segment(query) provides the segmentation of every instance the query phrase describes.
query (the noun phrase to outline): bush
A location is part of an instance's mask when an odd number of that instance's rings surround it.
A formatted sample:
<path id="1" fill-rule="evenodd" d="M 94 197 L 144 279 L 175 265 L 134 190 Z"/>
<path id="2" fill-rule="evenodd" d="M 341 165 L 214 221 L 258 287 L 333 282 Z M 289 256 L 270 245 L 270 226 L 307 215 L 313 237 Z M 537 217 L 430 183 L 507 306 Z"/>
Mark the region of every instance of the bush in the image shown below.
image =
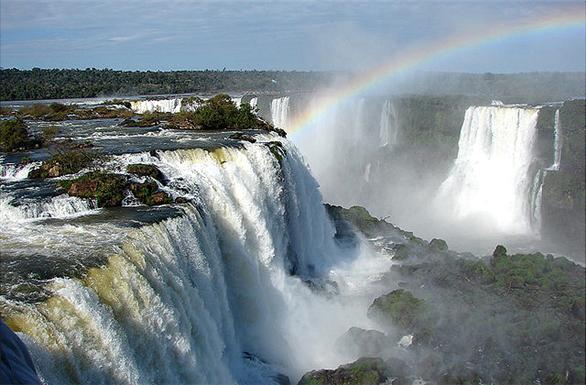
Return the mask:
<path id="1" fill-rule="evenodd" d="M 55 177 L 59 177 L 64 175 L 76 173 L 87 167 L 96 159 L 96 155 L 92 152 L 81 149 L 76 149 L 74 150 L 64 151 L 56 153 L 48 160 L 44 161 L 40 167 L 30 171 L 28 177 L 32 179 L 38 179 Z"/>
<path id="2" fill-rule="evenodd" d="M 18 118 L 19 119 L 13 119 L 0 122 L 0 147 L 4 152 L 22 151 L 35 146 L 39 142 L 30 136 L 25 123 L 23 120 Z"/>
<path id="3" fill-rule="evenodd" d="M 84 198 L 91 198 L 96 199 L 98 207 L 111 207 L 120 206 L 125 196 L 125 192 L 127 185 L 127 181 L 124 176 L 100 171 L 94 171 L 73 180 L 60 182 L 60 186 L 66 189 L 69 195 Z"/>
<path id="4" fill-rule="evenodd" d="M 398 289 L 375 299 L 368 310 L 369 317 L 373 317 L 385 322 L 389 322 L 402 328 L 409 330 L 422 325 L 423 319 L 426 309 L 425 302 L 414 296 L 408 291 L 402 289 Z"/>

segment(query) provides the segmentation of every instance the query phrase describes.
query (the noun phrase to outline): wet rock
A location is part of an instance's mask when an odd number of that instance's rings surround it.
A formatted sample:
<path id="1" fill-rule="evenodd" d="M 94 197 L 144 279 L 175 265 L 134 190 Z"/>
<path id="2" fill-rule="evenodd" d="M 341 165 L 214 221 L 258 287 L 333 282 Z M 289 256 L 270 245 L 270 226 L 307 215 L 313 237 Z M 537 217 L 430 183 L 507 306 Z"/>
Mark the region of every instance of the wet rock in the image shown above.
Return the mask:
<path id="1" fill-rule="evenodd" d="M 385 370 L 385 366 L 383 360 L 379 358 L 361 358 L 356 361 L 347 365 L 343 365 L 334 370 L 316 370 L 305 374 L 297 385 L 377 385 L 386 381 L 388 377 Z"/>
<path id="2" fill-rule="evenodd" d="M 163 183 L 165 179 L 164 176 L 157 166 L 150 164 L 129 164 L 126 169 L 127 172 L 141 177 L 150 177 Z"/>
<path id="3" fill-rule="evenodd" d="M 255 143 L 257 141 L 256 140 L 253 136 L 238 132 L 239 133 L 235 133 L 229 136 L 230 139 L 245 141 L 247 141 L 251 143 Z"/>
<path id="4" fill-rule="evenodd" d="M 383 333 L 376 330 L 367 330 L 356 327 L 352 327 L 336 341 L 336 350 L 344 354 L 352 356 L 380 356 L 383 351 L 393 345 L 393 340 Z"/>
<path id="5" fill-rule="evenodd" d="M 429 242 L 429 246 L 433 251 L 440 252 L 444 252 L 448 251 L 448 246 L 445 240 L 434 238 Z"/>

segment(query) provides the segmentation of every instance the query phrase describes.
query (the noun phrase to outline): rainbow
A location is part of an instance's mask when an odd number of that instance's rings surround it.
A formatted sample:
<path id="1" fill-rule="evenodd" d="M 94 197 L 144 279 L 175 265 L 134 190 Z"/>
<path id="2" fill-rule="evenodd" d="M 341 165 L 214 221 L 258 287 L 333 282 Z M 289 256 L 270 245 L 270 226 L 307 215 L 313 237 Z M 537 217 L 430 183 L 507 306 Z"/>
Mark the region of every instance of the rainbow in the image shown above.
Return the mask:
<path id="1" fill-rule="evenodd" d="M 584 7 L 579 7 L 548 15 L 544 17 L 520 20 L 513 24 L 498 24 L 482 30 L 464 34 L 453 35 L 447 38 L 433 43 L 412 48 L 402 55 L 392 57 L 380 65 L 354 77 L 342 86 L 329 90 L 328 95 L 321 98 L 318 104 L 297 115 L 286 130 L 296 138 L 310 127 L 317 127 L 316 123 L 330 111 L 345 101 L 354 96 L 365 93 L 381 83 L 417 67 L 441 56 L 483 44 L 497 42 L 516 35 L 576 26 L 582 26 L 586 24 Z"/>

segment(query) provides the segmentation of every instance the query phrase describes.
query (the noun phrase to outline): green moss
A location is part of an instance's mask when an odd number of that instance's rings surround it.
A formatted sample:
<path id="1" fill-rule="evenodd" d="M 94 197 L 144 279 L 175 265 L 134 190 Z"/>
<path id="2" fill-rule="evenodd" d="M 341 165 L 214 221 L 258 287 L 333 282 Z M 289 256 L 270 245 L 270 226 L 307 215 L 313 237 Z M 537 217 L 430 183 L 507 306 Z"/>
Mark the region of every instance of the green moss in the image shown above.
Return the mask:
<path id="1" fill-rule="evenodd" d="M 423 326 L 426 306 L 424 301 L 412 295 L 410 292 L 403 289 L 398 289 L 380 297 L 376 298 L 369 308 L 368 313 L 369 317 L 375 318 L 385 322 L 389 322 L 404 329 L 411 330 Z"/>
<path id="2" fill-rule="evenodd" d="M 44 161 L 40 167 L 30 171 L 28 177 L 34 179 L 41 179 L 54 177 L 58 177 L 69 174 L 74 174 L 91 165 L 97 157 L 95 153 L 82 149 L 72 149 L 74 150 L 62 151 L 55 154 L 48 160 Z"/>
<path id="3" fill-rule="evenodd" d="M 69 195 L 84 198 L 91 198 L 96 199 L 98 207 L 111 207 L 120 206 L 125 196 L 125 191 L 127 187 L 127 181 L 124 176 L 100 171 L 96 171 L 85 174 L 80 177 L 70 181 L 64 181 L 60 183 L 61 187 L 66 188 Z"/>

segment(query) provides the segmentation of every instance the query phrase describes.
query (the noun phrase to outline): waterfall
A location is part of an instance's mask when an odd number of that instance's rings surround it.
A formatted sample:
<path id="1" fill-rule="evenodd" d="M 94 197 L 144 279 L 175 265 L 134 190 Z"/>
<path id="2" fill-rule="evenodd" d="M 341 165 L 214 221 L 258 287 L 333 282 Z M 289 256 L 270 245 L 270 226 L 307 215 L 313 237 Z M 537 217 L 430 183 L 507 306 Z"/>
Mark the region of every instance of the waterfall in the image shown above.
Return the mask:
<path id="1" fill-rule="evenodd" d="M 334 228 L 326 214 L 317 185 L 295 147 L 285 140 L 280 141 L 283 157 L 277 157 L 267 144 L 281 139 L 271 135 L 259 135 L 257 143 L 243 143 L 243 148 L 191 149 L 120 155 L 112 162 L 123 169 L 126 164 L 137 161 L 156 164 L 170 182 L 165 188 L 171 192 L 188 191 L 193 201 L 178 207 L 182 214 L 159 222 L 135 228 L 80 224 L 73 226 L 22 229 L 36 234 L 31 249 L 53 244 L 60 246 L 50 251 L 67 256 L 80 247 L 69 242 L 91 236 L 86 243 L 119 242 L 105 251 L 106 263 L 101 267 L 91 267 L 81 278 L 54 278 L 44 288 L 51 294 L 46 301 L 20 305 L 0 297 L 0 308 L 7 323 L 18 330 L 30 349 L 41 376 L 46 383 L 130 384 L 179 383 L 202 384 L 275 384 L 279 372 L 298 378 L 304 371 L 324 365 L 338 365 L 343 362 L 331 351 L 334 341 L 352 325 L 372 327 L 364 311 L 358 311 L 351 300 L 328 300 L 312 292 L 301 280 L 327 278 L 334 260 L 345 253 L 334 244 Z M 360 292 L 356 300 L 365 311 L 373 297 Z M 350 290 L 360 289 L 367 280 L 360 276 L 357 281 L 340 287 Z M 11 233 L 11 228 L 0 228 L 0 235 Z M 30 233 L 23 233 L 19 240 L 32 239 Z M 388 269 L 388 258 L 379 258 L 383 262 Z M 351 277 L 347 271 L 337 277 Z"/>
<path id="2" fill-rule="evenodd" d="M 242 97 L 233 97 L 231 98 L 232 102 L 236 105 L 235 106 L 239 108 L 242 102 Z"/>
<path id="3" fill-rule="evenodd" d="M 554 160 L 553 164 L 549 168 L 549 170 L 558 171 L 560 168 L 561 156 L 563 144 L 562 127 L 560 122 L 559 109 L 557 109 L 555 113 L 554 124 Z"/>
<path id="4" fill-rule="evenodd" d="M 181 111 L 181 106 L 182 98 L 173 98 L 171 99 L 145 100 L 139 100 L 131 101 L 131 109 L 135 112 L 141 114 L 145 113 L 154 112 L 176 113 Z"/>
<path id="5" fill-rule="evenodd" d="M 45 218 L 64 218 L 87 214 L 97 208 L 95 202 L 74 197 L 70 197 L 65 194 L 42 201 L 23 203 L 17 206 L 13 205 L 11 199 L 0 195 L 0 219 L 4 222 L 19 222 L 26 220 Z"/>
<path id="6" fill-rule="evenodd" d="M 40 165 L 40 162 L 30 162 L 23 165 L 22 164 L 6 163 L 0 163 L 0 180 L 19 180 L 26 179 L 30 171 Z"/>
<path id="7" fill-rule="evenodd" d="M 451 211 L 451 215 L 461 220 L 475 218 L 488 222 L 499 230 L 522 234 L 531 232 L 531 217 L 533 210 L 531 206 L 532 187 L 534 183 L 534 176 L 530 172 L 530 167 L 534 160 L 533 149 L 536 138 L 536 126 L 539 109 L 533 108 L 526 108 L 491 106 L 489 107 L 471 107 L 467 109 L 460 134 L 458 155 L 450 174 L 440 187 L 436 203 Z"/>
<path id="8" fill-rule="evenodd" d="M 272 100 L 271 105 L 271 114 L 272 122 L 277 128 L 287 129 L 288 125 L 289 113 L 289 97 L 281 97 Z"/>
<path id="9" fill-rule="evenodd" d="M 258 103 L 258 99 L 257 97 L 253 97 L 250 101 L 249 103 L 251 107 L 253 110 L 257 107 Z"/>
<path id="10" fill-rule="evenodd" d="M 379 133 L 380 147 L 384 147 L 390 145 L 392 148 L 397 142 L 398 131 L 397 128 L 396 115 L 395 111 L 394 106 L 391 100 L 386 100 L 383 105 L 381 113 L 380 122 L 380 129 Z"/>

